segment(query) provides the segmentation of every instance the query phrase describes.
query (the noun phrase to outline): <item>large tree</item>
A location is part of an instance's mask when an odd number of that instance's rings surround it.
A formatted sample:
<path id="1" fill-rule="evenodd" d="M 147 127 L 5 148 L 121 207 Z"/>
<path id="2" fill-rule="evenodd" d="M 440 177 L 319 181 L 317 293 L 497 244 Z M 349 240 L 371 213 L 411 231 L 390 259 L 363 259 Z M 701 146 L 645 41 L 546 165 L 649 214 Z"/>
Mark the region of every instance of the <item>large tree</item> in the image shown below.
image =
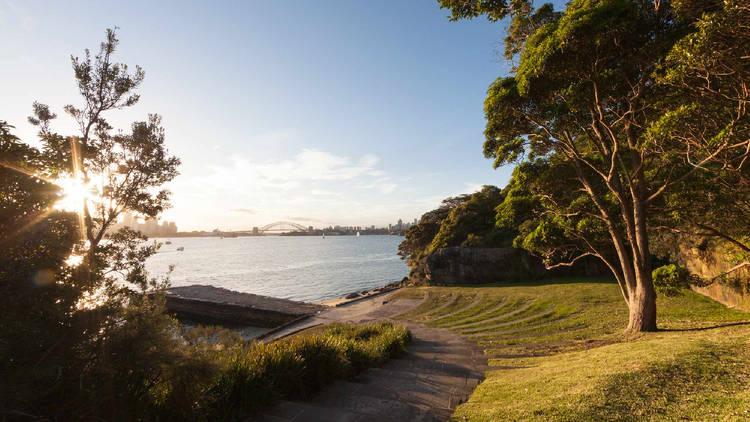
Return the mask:
<path id="1" fill-rule="evenodd" d="M 169 193 L 162 185 L 176 177 L 179 160 L 167 153 L 159 117 L 151 114 L 145 121 L 132 123 L 129 131 L 115 131 L 104 117 L 108 112 L 133 105 L 140 99 L 135 91 L 144 77 L 140 67 L 130 74 L 126 65 L 112 61 L 118 41 L 114 30 L 110 30 L 93 59 L 87 49 L 84 58 L 72 57 L 73 72 L 82 98 L 82 105 L 64 108 L 79 124 L 80 133 L 65 135 L 57 133 L 51 127 L 56 115 L 45 104 L 35 103 L 30 121 L 39 127 L 41 149 L 28 146 L 10 133 L 10 126 L 0 120 L 0 285 L 0 371 L 4 376 L 0 395 L 0 409 L 12 415 L 32 418 L 69 419 L 115 419 L 146 418 L 158 397 L 153 388 L 170 376 L 170 367 L 178 366 L 184 357 L 177 345 L 175 321 L 164 313 L 162 295 L 145 295 L 166 286 L 168 278 L 152 277 L 145 271 L 145 261 L 159 247 L 131 229 L 114 232 L 112 226 L 124 210 L 153 218 L 169 205 Z"/>
<path id="2" fill-rule="evenodd" d="M 692 239 L 702 242 L 707 238 L 726 243 L 740 253 L 736 268 L 747 266 L 750 258 L 750 234 L 747 229 L 750 224 L 750 166 L 745 165 L 750 157 L 750 118 L 748 107 L 750 99 L 750 3 L 743 0 L 726 0 L 720 3 L 708 0 L 683 0 L 674 3 L 678 19 L 691 21 L 695 30 L 676 43 L 666 58 L 659 81 L 670 88 L 670 95 L 664 100 L 669 110 L 649 134 L 663 142 L 666 137 L 675 140 L 691 150 L 691 161 L 696 162 L 705 151 L 705 146 L 728 141 L 737 146 L 723 151 L 692 178 L 690 189 L 670 189 L 666 191 L 663 204 L 666 212 L 660 214 L 656 228 L 672 233 L 678 233 L 682 242 Z"/>
<path id="3" fill-rule="evenodd" d="M 128 211 L 146 218 L 154 218 L 169 205 L 169 191 L 162 186 L 176 176 L 179 159 L 168 154 L 164 144 L 165 135 L 159 115 L 149 115 L 147 120 L 132 123 L 129 132 L 115 131 L 105 118 L 108 112 L 129 107 L 137 103 L 140 97 L 136 92 L 144 77 L 143 70 L 138 65 L 131 74 L 127 65 L 112 60 L 119 41 L 114 30 L 109 28 L 97 54 L 92 59 L 90 51 L 86 49 L 83 58 L 71 57 L 73 72 L 82 100 L 81 106 L 67 105 L 63 108 L 79 125 L 79 134 L 62 136 L 51 129 L 51 124 L 57 116 L 45 104 L 35 103 L 33 109 L 34 115 L 28 120 L 39 127 L 44 162 L 50 174 L 63 189 L 63 208 L 78 213 L 82 239 L 86 242 L 81 252 L 84 258 L 82 263 L 91 281 L 91 294 L 102 285 L 93 280 L 107 280 L 110 286 L 113 277 L 103 277 L 111 272 L 105 255 L 114 253 L 111 247 L 102 246 L 102 241 L 123 212 Z M 135 232 L 123 232 L 122 236 L 138 237 Z"/>
<path id="4" fill-rule="evenodd" d="M 549 265 L 567 265 L 589 255 L 597 256 L 612 270 L 630 310 L 627 330 L 632 332 L 656 330 L 656 296 L 652 280 L 651 249 L 649 241 L 651 221 L 661 210 L 666 192 L 689 189 L 693 177 L 720 165 L 746 153 L 748 140 L 726 135 L 722 131 L 707 133 L 690 145 L 658 128 L 674 111 L 674 103 L 669 101 L 673 88 L 662 82 L 663 65 L 679 40 L 694 32 L 694 19 L 678 15 L 670 2 L 639 0 L 573 0 L 561 14 L 554 14 L 548 4 L 534 12 L 529 1 L 485 1 L 441 0 L 441 6 L 451 8 L 453 19 L 471 18 L 485 13 L 492 21 L 511 15 L 512 21 L 508 52 L 518 62 L 511 76 L 500 78 L 490 86 L 485 104 L 486 122 L 484 153 L 496 166 L 525 161 L 544 177 L 529 184 L 544 209 L 533 227 L 528 227 L 524 247 L 546 251 Z"/>

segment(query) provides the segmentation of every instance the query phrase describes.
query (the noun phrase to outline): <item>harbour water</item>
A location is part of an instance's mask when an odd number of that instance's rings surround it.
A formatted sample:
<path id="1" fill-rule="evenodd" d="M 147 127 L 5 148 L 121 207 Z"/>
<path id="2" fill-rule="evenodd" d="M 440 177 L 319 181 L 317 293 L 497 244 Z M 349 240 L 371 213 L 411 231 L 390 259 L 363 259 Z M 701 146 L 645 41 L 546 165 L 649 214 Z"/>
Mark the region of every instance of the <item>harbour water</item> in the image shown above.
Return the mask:
<path id="1" fill-rule="evenodd" d="M 257 237 L 220 238 L 216 237 L 190 238 L 171 238 L 172 245 L 163 244 L 159 252 L 147 260 L 147 268 L 152 276 L 164 275 L 171 264 L 175 266 L 170 278 L 173 286 L 205 284 L 237 291 L 302 301 L 315 302 L 343 296 L 349 293 L 373 289 L 401 279 L 408 274 L 408 267 L 396 254 L 398 245 L 404 238 L 400 236 L 327 236 L 323 238 L 315 236 L 261 236 Z M 164 244 L 169 239 L 156 239 Z"/>

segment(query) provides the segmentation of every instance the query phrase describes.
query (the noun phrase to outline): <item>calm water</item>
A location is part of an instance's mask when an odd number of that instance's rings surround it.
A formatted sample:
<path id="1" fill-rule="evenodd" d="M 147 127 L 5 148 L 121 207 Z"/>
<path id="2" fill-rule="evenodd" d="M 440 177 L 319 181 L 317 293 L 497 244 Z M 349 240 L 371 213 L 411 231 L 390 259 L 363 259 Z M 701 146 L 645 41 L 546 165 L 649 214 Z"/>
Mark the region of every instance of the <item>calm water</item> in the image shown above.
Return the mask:
<path id="1" fill-rule="evenodd" d="M 171 246 L 164 244 L 158 253 L 147 261 L 147 268 L 153 276 L 166 273 L 170 264 L 176 265 L 171 277 L 173 286 L 204 284 L 244 292 L 305 301 L 317 301 L 339 297 L 352 292 L 372 289 L 401 279 L 409 273 L 406 265 L 396 254 L 398 244 L 404 239 L 399 236 L 360 236 L 294 237 L 265 236 L 261 237 L 215 238 L 173 238 Z M 181 245 L 185 251 L 176 251 Z M 162 243 L 168 239 L 159 239 Z"/>

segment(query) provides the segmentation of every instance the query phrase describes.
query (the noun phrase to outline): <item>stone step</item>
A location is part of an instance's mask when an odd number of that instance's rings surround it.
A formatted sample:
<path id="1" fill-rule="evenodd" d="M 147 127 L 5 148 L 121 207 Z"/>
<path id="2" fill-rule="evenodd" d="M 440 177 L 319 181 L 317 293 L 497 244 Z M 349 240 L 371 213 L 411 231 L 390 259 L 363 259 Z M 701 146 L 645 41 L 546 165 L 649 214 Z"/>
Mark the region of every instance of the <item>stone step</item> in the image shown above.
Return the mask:
<path id="1" fill-rule="evenodd" d="M 415 373 L 425 375 L 434 373 L 457 377 L 481 377 L 480 373 L 467 366 L 472 362 L 476 362 L 469 359 L 462 359 L 450 362 L 446 361 L 432 360 L 424 359 L 422 360 L 395 360 L 389 363 L 383 368 L 394 371 L 409 373 L 409 376 Z"/>
<path id="2" fill-rule="evenodd" d="M 454 397 L 460 396 L 466 391 L 470 392 L 483 379 L 477 374 L 468 374 L 460 376 L 452 376 L 437 372 L 409 371 L 395 371 L 372 368 L 358 377 L 358 381 L 365 384 L 367 388 L 393 388 L 394 383 L 398 385 L 398 391 L 428 392 L 439 396 Z M 368 391 L 364 389 L 360 391 Z"/>
<path id="3" fill-rule="evenodd" d="M 426 406 L 419 406 L 407 400 L 399 400 L 398 396 L 388 398 L 380 397 L 385 393 L 382 391 L 371 391 L 378 395 L 361 394 L 368 388 L 366 387 L 355 393 L 344 394 L 334 393 L 327 391 L 315 397 L 311 404 L 323 407 L 330 408 L 344 409 L 349 412 L 373 416 L 377 416 L 379 420 L 412 420 L 422 418 L 430 408 Z"/>
<path id="4" fill-rule="evenodd" d="M 450 330 L 428 327 L 417 323 L 403 322 L 412 331 L 412 341 L 407 346 L 407 353 L 400 358 L 387 361 L 382 368 L 370 368 L 351 380 L 335 382 L 323 389 L 307 402 L 284 401 L 266 410 L 254 420 L 266 422 L 316 421 L 339 421 L 376 422 L 391 421 L 424 422 L 444 421 L 449 419 L 454 408 L 466 400 L 479 382 L 484 379 L 483 370 L 486 366 L 486 358 L 475 343 Z M 327 313 L 324 317 L 347 322 L 354 322 L 374 317 L 375 313 L 380 317 L 391 318 L 405 307 L 383 305 L 368 314 L 353 312 L 356 303 L 351 309 L 341 307 Z M 452 302 L 454 296 L 441 305 L 446 306 Z M 410 306 L 415 306 L 419 300 L 413 300 Z M 322 319 L 320 314 L 313 319 Z"/>
<path id="5" fill-rule="evenodd" d="M 249 421 L 258 422 L 295 422 L 299 421 L 342 422 L 356 422 L 364 415 L 362 414 L 345 409 L 328 406 L 320 406 L 309 403 L 282 400 L 278 402 L 272 407 L 266 410 L 259 415 L 250 418 Z"/>

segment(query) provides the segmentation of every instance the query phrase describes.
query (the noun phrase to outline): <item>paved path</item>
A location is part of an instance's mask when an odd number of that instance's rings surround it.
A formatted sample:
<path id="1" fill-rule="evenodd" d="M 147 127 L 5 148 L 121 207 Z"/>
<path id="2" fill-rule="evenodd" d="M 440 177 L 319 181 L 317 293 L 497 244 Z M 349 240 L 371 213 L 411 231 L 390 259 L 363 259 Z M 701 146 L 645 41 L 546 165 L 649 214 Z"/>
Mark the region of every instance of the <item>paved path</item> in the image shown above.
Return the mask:
<path id="1" fill-rule="evenodd" d="M 371 368 L 349 381 L 338 381 L 323 390 L 309 401 L 282 401 L 251 419 L 264 422 L 311 421 L 443 421 L 448 419 L 457 405 L 466 400 L 476 386 L 485 377 L 486 359 L 476 344 L 449 330 L 426 327 L 420 324 L 406 323 L 414 338 L 408 347 L 406 356 L 388 361 L 382 368 Z M 316 325 L 335 321 L 358 322 L 391 318 L 416 306 L 421 300 L 405 300 L 391 301 L 388 295 L 369 299 L 326 311 L 277 333 L 274 338 L 282 337 Z"/>

